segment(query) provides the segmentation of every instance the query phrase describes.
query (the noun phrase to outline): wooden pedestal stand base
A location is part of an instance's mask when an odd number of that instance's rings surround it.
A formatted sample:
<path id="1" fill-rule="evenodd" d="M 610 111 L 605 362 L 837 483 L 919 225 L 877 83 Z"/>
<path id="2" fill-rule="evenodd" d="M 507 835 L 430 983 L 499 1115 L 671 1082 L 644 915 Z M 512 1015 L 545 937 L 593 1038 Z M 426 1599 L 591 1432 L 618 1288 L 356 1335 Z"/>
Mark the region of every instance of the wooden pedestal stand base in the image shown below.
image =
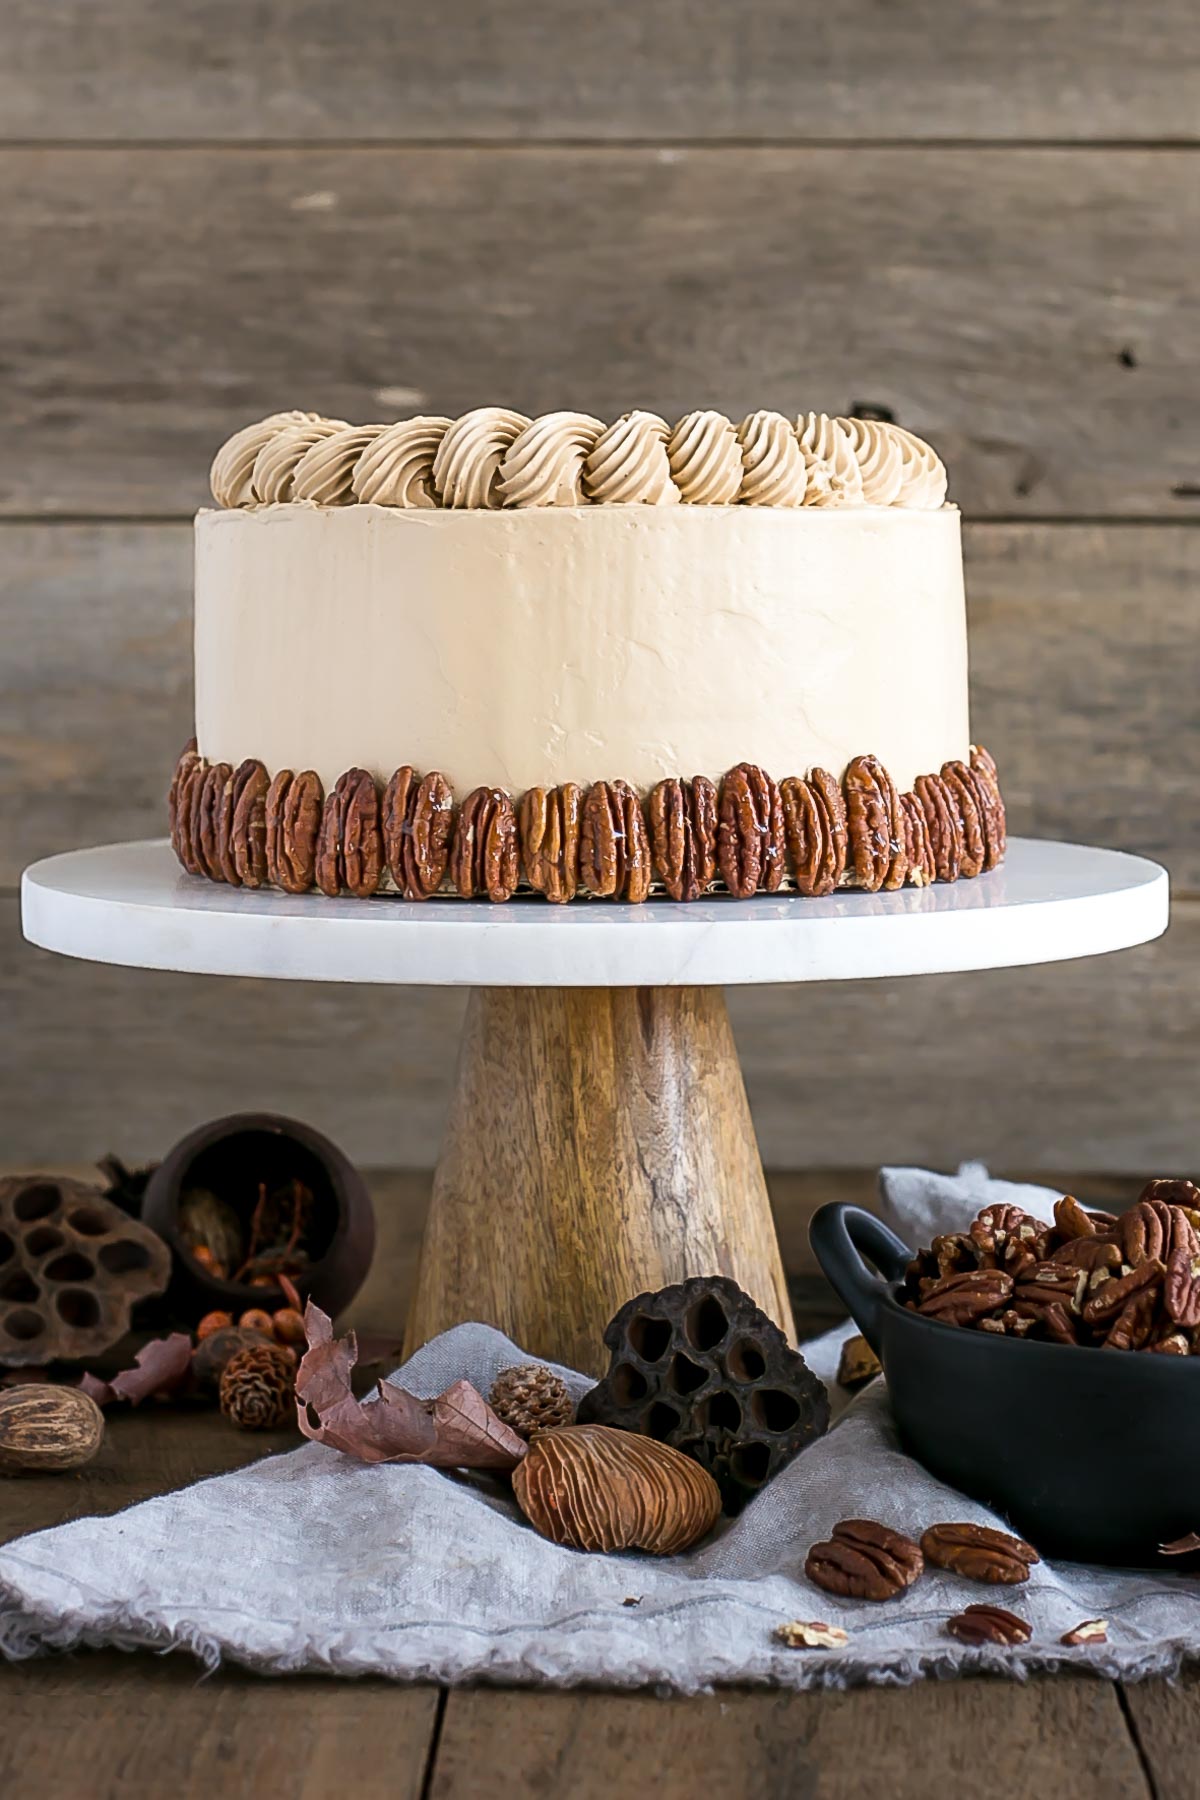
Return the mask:
<path id="1" fill-rule="evenodd" d="M 723 994 L 719 988 L 473 989 L 461 1044 L 456 1090 L 436 1175 L 405 1354 L 453 1324 L 473 1318 L 495 1324 L 530 1352 L 598 1375 L 608 1366 L 601 1334 L 610 1317 L 632 1295 L 699 1274 L 728 1273 L 793 1337 L 792 1317 L 769 1203 Z"/>

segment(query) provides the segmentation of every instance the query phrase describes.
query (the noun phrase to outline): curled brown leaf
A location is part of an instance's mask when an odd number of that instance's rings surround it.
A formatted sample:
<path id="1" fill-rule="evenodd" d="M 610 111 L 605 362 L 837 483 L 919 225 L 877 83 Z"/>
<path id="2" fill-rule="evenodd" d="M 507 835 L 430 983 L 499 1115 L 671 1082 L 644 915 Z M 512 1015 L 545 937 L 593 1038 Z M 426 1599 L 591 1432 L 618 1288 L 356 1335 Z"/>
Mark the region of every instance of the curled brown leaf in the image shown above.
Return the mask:
<path id="1" fill-rule="evenodd" d="M 497 1417 L 479 1392 L 465 1379 L 454 1383 L 434 1400 L 421 1400 L 405 1390 L 384 1382 L 365 1403 L 355 1398 L 350 1379 L 359 1356 L 354 1333 L 336 1339 L 329 1317 L 310 1300 L 304 1314 L 308 1347 L 296 1375 L 297 1423 L 303 1435 L 365 1462 L 417 1462 L 433 1467 L 510 1470 L 525 1456 L 528 1445 Z"/>
<path id="2" fill-rule="evenodd" d="M 136 1354 L 134 1364 L 106 1381 L 85 1372 L 77 1385 L 102 1408 L 116 1401 L 126 1401 L 135 1406 L 148 1398 L 173 1392 L 187 1380 L 191 1370 L 192 1344 L 190 1336 L 185 1333 L 174 1333 L 166 1337 L 149 1341 Z"/>

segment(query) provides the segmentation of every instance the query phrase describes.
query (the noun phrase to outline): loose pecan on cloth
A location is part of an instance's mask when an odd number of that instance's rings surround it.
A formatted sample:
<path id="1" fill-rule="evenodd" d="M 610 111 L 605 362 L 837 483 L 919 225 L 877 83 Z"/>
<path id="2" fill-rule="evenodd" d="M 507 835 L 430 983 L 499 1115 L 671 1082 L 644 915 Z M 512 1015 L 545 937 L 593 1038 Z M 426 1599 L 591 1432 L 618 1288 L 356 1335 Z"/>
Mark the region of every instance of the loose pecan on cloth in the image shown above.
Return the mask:
<path id="1" fill-rule="evenodd" d="M 925 1567 L 921 1548 L 908 1537 L 874 1521 L 853 1519 L 834 1525 L 830 1540 L 813 1544 L 805 1561 L 805 1573 L 815 1585 L 833 1594 L 881 1602 L 894 1597 L 916 1582 Z"/>
<path id="2" fill-rule="evenodd" d="M 943 1523 L 930 1526 L 921 1537 L 920 1549 L 929 1564 L 990 1585 L 1016 1585 L 1028 1580 L 1030 1568 L 1041 1560 L 1032 1546 L 1016 1537 L 994 1528 L 970 1523 Z"/>

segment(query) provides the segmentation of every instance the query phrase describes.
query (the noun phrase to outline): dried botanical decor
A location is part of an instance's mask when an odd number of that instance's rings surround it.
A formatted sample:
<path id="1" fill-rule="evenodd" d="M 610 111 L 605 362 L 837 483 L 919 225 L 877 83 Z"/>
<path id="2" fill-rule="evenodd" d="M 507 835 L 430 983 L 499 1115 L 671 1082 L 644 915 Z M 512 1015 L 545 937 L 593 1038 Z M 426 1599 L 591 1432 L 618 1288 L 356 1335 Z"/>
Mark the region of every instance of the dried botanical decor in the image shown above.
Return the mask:
<path id="1" fill-rule="evenodd" d="M 75 1469 L 92 1460 L 104 1437 L 104 1418 L 97 1404 L 79 1389 L 45 1384 L 29 1383 L 0 1392 L 0 1474 L 46 1474 Z"/>
<path id="2" fill-rule="evenodd" d="M 503 1370 L 493 1383 L 488 1402 L 498 1416 L 524 1439 L 529 1440 L 535 1432 L 572 1422 L 574 1406 L 564 1381 L 544 1365 L 526 1364 Z"/>
<path id="3" fill-rule="evenodd" d="M 652 1439 L 598 1425 L 561 1426 L 538 1433 L 513 1474 L 513 1489 L 519 1505 L 539 1533 L 556 1543 L 585 1551 L 610 1551 L 635 1548 L 657 1555 L 671 1555 L 688 1548 L 712 1528 L 721 1512 L 720 1492 L 711 1477 L 690 1459 Z"/>
<path id="4" fill-rule="evenodd" d="M 295 1367 L 291 1357 L 275 1345 L 253 1345 L 241 1349 L 228 1361 L 220 1377 L 219 1394 L 221 1411 L 230 1422 L 243 1430 L 262 1430 L 275 1429 L 289 1419 L 293 1411 Z"/>
<path id="5" fill-rule="evenodd" d="M 579 1403 L 579 1423 L 597 1422 L 644 1434 L 674 1446 L 709 1470 L 720 1486 L 726 1511 L 736 1512 L 796 1454 L 826 1430 L 830 1413 L 825 1389 L 777 1327 L 730 1278 L 701 1276 L 631 1300 L 617 1313 L 603 1334 L 612 1359 L 604 1379 Z"/>

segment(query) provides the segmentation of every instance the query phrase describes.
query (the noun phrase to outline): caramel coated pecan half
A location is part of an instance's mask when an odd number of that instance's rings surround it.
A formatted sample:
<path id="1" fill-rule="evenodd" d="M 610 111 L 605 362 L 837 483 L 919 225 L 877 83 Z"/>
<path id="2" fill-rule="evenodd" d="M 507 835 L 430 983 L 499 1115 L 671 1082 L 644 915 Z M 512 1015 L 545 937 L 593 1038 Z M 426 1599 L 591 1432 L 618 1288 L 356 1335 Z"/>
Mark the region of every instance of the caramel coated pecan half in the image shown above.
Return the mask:
<path id="1" fill-rule="evenodd" d="M 1163 1263 L 1157 1260 L 1147 1260 L 1127 1274 L 1110 1278 L 1097 1287 L 1084 1304 L 1082 1315 L 1086 1324 L 1095 1325 L 1116 1317 L 1132 1297 L 1147 1288 L 1156 1294 L 1160 1288 L 1165 1271 Z"/>
<path id="2" fill-rule="evenodd" d="M 167 797 L 169 833 L 171 843 L 177 857 L 182 861 L 179 836 L 180 794 L 185 780 L 200 761 L 197 749 L 197 740 L 193 735 L 184 747 L 176 761 Z"/>
<path id="3" fill-rule="evenodd" d="M 958 1640 L 971 1645 L 995 1644 L 1013 1646 L 1029 1642 L 1033 1630 L 1029 1623 L 1006 1609 L 985 1604 L 970 1605 L 945 1623 L 947 1632 Z"/>
<path id="4" fill-rule="evenodd" d="M 534 788 L 527 790 L 522 800 L 519 815 L 520 846 L 524 870 L 530 885 L 552 903 L 565 904 L 573 899 L 579 887 L 579 856 L 583 790 L 575 784 L 568 783 L 552 789 Z"/>
<path id="5" fill-rule="evenodd" d="M 777 784 L 759 766 L 743 762 L 727 773 L 721 787 L 717 841 L 717 854 L 720 871 L 730 893 L 737 898 L 748 898 L 761 888 L 769 893 L 778 890 L 786 874 L 786 838 L 782 800 Z"/>
<path id="6" fill-rule="evenodd" d="M 326 799 L 317 851 L 316 880 L 321 891 L 332 898 L 344 889 L 357 898 L 368 897 L 376 892 L 383 872 L 383 849 L 379 813 L 379 796 L 373 777 L 363 769 L 352 769 L 340 776 L 332 794 Z"/>
<path id="7" fill-rule="evenodd" d="M 690 780 L 664 779 L 653 789 L 648 806 L 650 837 L 654 863 L 671 900 L 692 901 L 705 893 L 715 879 L 717 864 L 718 796 L 715 784 L 701 775 Z"/>
<path id="8" fill-rule="evenodd" d="M 858 885 L 871 892 L 902 887 L 908 871 L 907 832 L 898 792 L 887 771 L 875 756 L 861 756 L 851 762 L 844 777 L 850 850 Z"/>
<path id="9" fill-rule="evenodd" d="M 985 869 L 991 869 L 1003 860 L 1006 850 L 1006 812 L 995 763 L 989 752 L 983 746 L 971 745 L 969 755 L 970 767 L 975 777 L 977 792 L 982 789 L 982 802 L 985 837 Z"/>
<path id="10" fill-rule="evenodd" d="M 1176 1324 L 1191 1329 L 1200 1326 L 1200 1255 L 1195 1250 L 1181 1246 L 1170 1252 L 1167 1261 L 1163 1292 L 1166 1312 Z"/>
<path id="11" fill-rule="evenodd" d="M 447 871 L 454 820 L 452 791 L 446 779 L 435 770 L 419 781 L 412 766 L 405 765 L 394 771 L 385 790 L 381 811 L 381 829 L 384 857 L 393 882 L 406 899 L 423 901 L 437 894 Z"/>
<path id="12" fill-rule="evenodd" d="M 846 864 L 848 833 L 846 806 L 840 788 L 828 771 L 815 768 L 807 781 L 789 776 L 780 785 L 787 852 L 799 893 L 816 897 L 834 892 L 840 883 Z"/>
<path id="13" fill-rule="evenodd" d="M 229 827 L 225 815 L 231 820 L 232 808 L 232 769 L 228 763 L 216 763 L 207 767 L 201 784 L 196 812 L 194 845 L 203 873 L 214 881 L 223 881 L 225 876 L 221 861 L 220 846 L 222 839 L 228 836 Z"/>
<path id="14" fill-rule="evenodd" d="M 969 767 L 960 761 L 948 761 L 942 765 L 941 775 L 951 802 L 957 810 L 962 829 L 961 873 L 966 877 L 974 877 L 983 871 L 985 855 L 983 824 L 973 779 Z"/>
<path id="15" fill-rule="evenodd" d="M 295 774 L 290 770 L 282 770 L 272 778 L 265 802 L 267 870 L 269 882 L 291 893 L 307 892 L 314 885 L 317 848 L 323 813 L 323 790 L 319 777 L 311 770 Z"/>
<path id="16" fill-rule="evenodd" d="M 580 882 L 595 896 L 641 904 L 649 893 L 652 877 L 650 844 L 640 800 L 636 792 L 624 781 L 596 782 L 588 791 L 583 807 L 580 830 Z"/>
<path id="17" fill-rule="evenodd" d="M 255 759 L 245 759 L 233 776 L 228 842 L 222 841 L 220 851 L 228 882 L 252 889 L 260 888 L 268 878 L 266 843 L 266 799 L 270 784 L 264 765 Z"/>
<path id="18" fill-rule="evenodd" d="M 1010 1275 L 998 1269 L 952 1274 L 933 1284 L 921 1300 L 917 1309 L 922 1315 L 955 1325 L 968 1325 L 1006 1305 L 1012 1297 L 1013 1283 Z"/>
<path id="19" fill-rule="evenodd" d="M 921 1548 L 927 1562 L 975 1580 L 994 1585 L 1014 1585 L 1028 1580 L 1030 1568 L 1040 1560 L 1035 1550 L 1022 1540 L 997 1529 L 970 1523 L 944 1523 L 929 1527 L 921 1538 Z"/>
<path id="20" fill-rule="evenodd" d="M 468 899 L 483 895 L 496 904 L 507 902 L 518 886 L 520 865 L 516 815 L 510 797 L 503 789 L 478 787 L 463 802 L 454 828 L 449 861 L 450 876 L 459 895 Z"/>
<path id="21" fill-rule="evenodd" d="M 919 776 L 914 784 L 914 791 L 924 814 L 938 880 L 952 883 L 958 879 L 962 869 L 963 829 L 957 807 L 943 778 L 937 774 Z"/>
<path id="22" fill-rule="evenodd" d="M 920 802 L 913 792 L 900 795 L 906 833 L 906 849 L 909 867 L 908 878 L 911 885 L 922 887 L 930 885 L 937 879 L 937 869 L 925 815 Z"/>
<path id="23" fill-rule="evenodd" d="M 816 1586 L 835 1594 L 881 1602 L 894 1597 L 911 1585 L 923 1572 L 924 1560 L 920 1547 L 908 1537 L 874 1521 L 850 1519 L 834 1526 L 830 1540 L 813 1544 L 805 1561 L 805 1573 Z"/>

